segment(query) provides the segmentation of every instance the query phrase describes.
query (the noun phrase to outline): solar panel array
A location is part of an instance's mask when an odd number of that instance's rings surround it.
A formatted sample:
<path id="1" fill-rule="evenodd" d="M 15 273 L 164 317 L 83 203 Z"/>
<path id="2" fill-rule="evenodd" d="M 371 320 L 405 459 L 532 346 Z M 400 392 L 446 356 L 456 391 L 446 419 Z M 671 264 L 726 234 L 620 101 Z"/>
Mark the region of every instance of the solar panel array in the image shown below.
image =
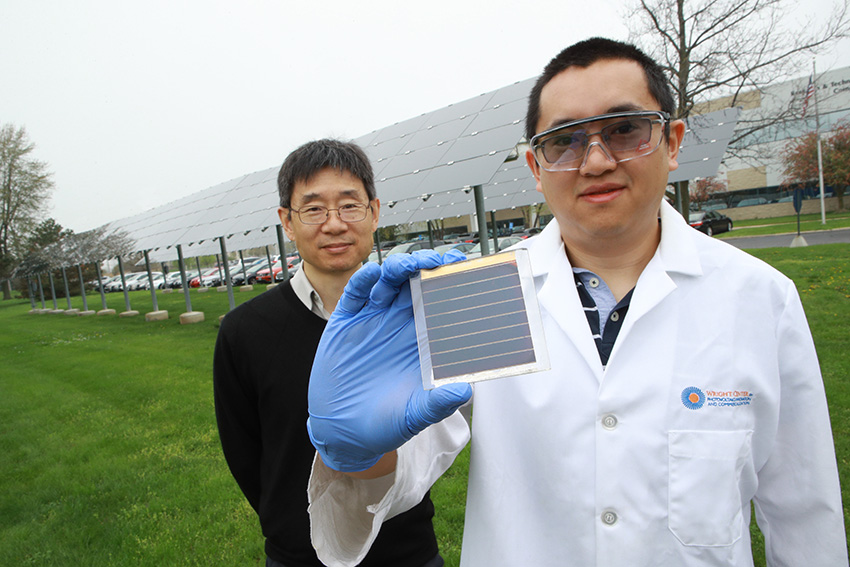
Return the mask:
<path id="1" fill-rule="evenodd" d="M 487 212 L 544 202 L 526 163 L 522 144 L 527 97 L 536 78 L 532 78 L 369 133 L 354 140 L 367 152 L 374 169 L 377 193 L 382 203 L 380 227 L 468 215 L 476 212 L 471 186 L 481 185 Z M 219 238 L 224 236 L 228 251 L 234 251 L 277 244 L 277 166 L 222 183 L 181 199 L 109 224 L 108 229 L 126 231 L 139 251 L 148 251 L 152 261 L 174 261 L 177 257 L 176 246 L 181 243 L 185 257 L 214 254 L 220 251 Z M 734 129 L 738 110 L 728 109 L 690 119 L 680 156 L 680 168 L 671 173 L 670 182 L 714 175 Z"/>
<path id="2" fill-rule="evenodd" d="M 686 121 L 687 127 L 678 158 L 679 168 L 671 172 L 667 182 L 672 183 L 702 177 L 708 177 L 716 175 L 723 156 L 734 132 L 741 109 L 737 107 L 724 109 L 703 115 L 689 117 Z"/>

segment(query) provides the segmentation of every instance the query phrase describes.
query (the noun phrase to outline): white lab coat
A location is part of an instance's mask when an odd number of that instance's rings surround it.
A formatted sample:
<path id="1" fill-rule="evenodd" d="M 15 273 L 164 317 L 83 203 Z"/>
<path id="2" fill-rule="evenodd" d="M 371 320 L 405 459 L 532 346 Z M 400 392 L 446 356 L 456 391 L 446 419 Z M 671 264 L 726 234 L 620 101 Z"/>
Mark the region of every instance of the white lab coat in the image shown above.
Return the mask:
<path id="1" fill-rule="evenodd" d="M 580 302 L 556 222 L 522 245 L 529 250 L 551 364 L 550 371 L 478 383 L 474 396 L 473 441 L 461 567 L 575 566 L 628 567 L 752 565 L 749 530 L 751 500 L 765 538 L 769 566 L 847 566 L 847 555 L 840 490 L 825 396 L 814 346 L 794 284 L 772 268 L 742 252 L 691 229 L 669 205 L 662 204 L 662 242 L 638 281 L 628 312 L 606 368 L 602 366 Z M 427 488 L 439 472 L 411 448 L 402 449 L 393 487 L 370 511 L 377 519 L 396 513 L 400 500 L 416 500 L 417 494 L 398 487 Z M 340 496 L 316 506 L 323 490 L 312 480 L 314 542 L 341 535 L 329 533 L 329 525 L 343 525 Z"/>

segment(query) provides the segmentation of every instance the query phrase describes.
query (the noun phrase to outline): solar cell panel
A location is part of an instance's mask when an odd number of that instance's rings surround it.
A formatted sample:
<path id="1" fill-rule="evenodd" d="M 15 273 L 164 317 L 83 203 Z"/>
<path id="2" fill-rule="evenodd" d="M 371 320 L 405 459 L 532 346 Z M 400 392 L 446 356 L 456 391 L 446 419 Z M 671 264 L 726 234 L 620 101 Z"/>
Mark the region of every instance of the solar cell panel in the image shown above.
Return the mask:
<path id="1" fill-rule="evenodd" d="M 410 279 L 423 383 L 427 389 L 450 382 L 470 382 L 528 373 L 548 368 L 548 359 L 526 250 L 512 251 L 423 271 Z"/>

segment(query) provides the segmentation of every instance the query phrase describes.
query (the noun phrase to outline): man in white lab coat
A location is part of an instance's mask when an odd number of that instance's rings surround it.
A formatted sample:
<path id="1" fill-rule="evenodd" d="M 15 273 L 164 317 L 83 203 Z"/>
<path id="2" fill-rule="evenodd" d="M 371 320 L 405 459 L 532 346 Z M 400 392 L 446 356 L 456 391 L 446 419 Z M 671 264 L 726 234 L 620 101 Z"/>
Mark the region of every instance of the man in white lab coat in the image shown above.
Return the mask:
<path id="1" fill-rule="evenodd" d="M 815 350 L 794 283 L 764 263 L 692 229 L 663 199 L 669 170 L 675 169 L 685 124 L 670 117 L 675 105 L 663 74 L 653 61 L 630 45 L 596 38 L 569 47 L 550 62 L 531 93 L 527 120 L 528 164 L 555 218 L 539 236 L 519 245 L 528 249 L 551 365 L 548 371 L 478 383 L 475 388 L 471 463 L 461 566 L 465 567 L 572 566 L 579 567 L 753 565 L 749 529 L 752 505 L 765 540 L 768 566 L 847 566 L 846 535 L 830 423 Z M 309 431 L 318 452 L 310 487 L 313 541 L 321 558 L 330 565 L 353 565 L 368 547 L 383 519 L 411 506 L 442 473 L 466 440 L 465 423 L 454 410 L 471 396 L 469 385 L 451 385 L 424 392 L 419 377 L 406 276 L 444 261 L 425 254 L 366 267 L 353 277 L 323 336 L 311 375 Z"/>

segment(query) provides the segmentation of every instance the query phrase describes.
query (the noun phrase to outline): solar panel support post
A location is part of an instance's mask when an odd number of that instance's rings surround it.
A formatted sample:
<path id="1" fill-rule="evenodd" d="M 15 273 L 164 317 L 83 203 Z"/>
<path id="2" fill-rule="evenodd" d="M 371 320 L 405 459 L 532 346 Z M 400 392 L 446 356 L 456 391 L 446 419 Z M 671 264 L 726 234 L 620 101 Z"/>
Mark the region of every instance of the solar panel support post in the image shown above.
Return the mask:
<path id="1" fill-rule="evenodd" d="M 224 278 L 226 282 L 229 304 L 229 309 L 232 310 L 235 308 L 235 302 L 230 275 L 229 266 L 227 259 L 227 253 L 225 241 L 226 237 L 222 235 L 219 239 L 224 270 Z"/>
<path id="2" fill-rule="evenodd" d="M 269 273 L 271 278 L 271 275 L 273 271 L 273 264 L 271 260 L 270 253 L 268 245 L 265 246 Z"/>
<path id="3" fill-rule="evenodd" d="M 106 305 L 103 277 L 100 267 L 99 261 L 94 263 L 99 283 L 99 289 L 101 300 L 102 309 L 105 310 L 107 309 L 107 303 Z"/>
<path id="4" fill-rule="evenodd" d="M 125 304 L 126 310 L 127 312 L 131 311 L 131 307 L 127 288 L 126 281 L 125 273 L 122 259 L 119 255 L 117 258 L 118 261 L 119 271 L 121 277 L 123 294 L 124 294 Z"/>
<path id="5" fill-rule="evenodd" d="M 499 252 L 498 238 L 497 233 L 497 224 L 496 220 L 495 211 L 490 211 L 491 222 L 493 229 L 493 249 L 494 247 L 493 253 Z"/>
<path id="6" fill-rule="evenodd" d="M 69 310 L 72 308 L 68 280 L 66 270 L 64 266 L 61 269 L 63 277 L 64 288 L 67 306 Z"/>
<path id="7" fill-rule="evenodd" d="M 382 264 L 382 250 L 380 234 L 380 230 L 379 229 L 374 232 L 374 239 L 376 244 L 377 260 L 379 264 Z"/>
<path id="8" fill-rule="evenodd" d="M 149 258 L 149 251 L 145 249 L 144 253 L 145 265 L 148 277 L 149 284 L 151 293 L 153 310 L 154 312 L 159 311 L 158 307 L 158 303 L 156 295 L 156 289 L 153 280 L 151 268 Z"/>
<path id="9" fill-rule="evenodd" d="M 28 293 L 31 305 L 31 309 L 35 310 L 36 306 L 34 295 L 34 285 L 31 279 L 27 274 L 26 278 Z"/>
<path id="10" fill-rule="evenodd" d="M 247 285 L 247 283 L 245 275 L 245 263 L 244 259 L 243 252 L 242 250 L 239 250 L 238 255 L 239 253 L 240 263 L 240 270 L 236 273 L 241 273 L 243 276 L 243 285 Z"/>
<path id="11" fill-rule="evenodd" d="M 186 305 L 186 312 L 188 313 L 192 312 L 191 302 L 183 254 L 182 251 L 182 245 L 178 244 L 176 247 L 178 255 L 178 260 L 181 277 L 181 283 Z"/>
<path id="12" fill-rule="evenodd" d="M 475 185 L 473 188 L 475 205 L 478 225 L 479 241 L 481 248 L 482 257 L 490 254 L 487 230 L 486 213 L 484 205 L 483 189 L 481 185 Z"/>
<path id="13" fill-rule="evenodd" d="M 430 248 L 433 249 L 434 245 L 433 228 L 431 220 L 427 220 L 427 225 L 429 241 Z"/>
<path id="14" fill-rule="evenodd" d="M 51 292 L 53 307 L 54 311 L 58 309 L 57 300 L 55 290 L 55 285 L 52 271 L 48 272 L 50 283 Z"/>
<path id="15" fill-rule="evenodd" d="M 39 291 L 41 307 L 43 309 L 45 309 L 45 302 L 43 284 L 41 278 L 41 274 L 37 274 L 37 279 Z"/>
<path id="16" fill-rule="evenodd" d="M 78 264 L 77 267 L 78 273 L 81 289 L 81 296 L 83 303 L 84 311 L 88 312 L 87 296 L 86 298 L 85 286 L 83 278 L 83 274 L 81 264 Z"/>
<path id="17" fill-rule="evenodd" d="M 282 267 L 281 272 L 283 276 L 282 282 L 287 282 L 290 278 L 290 274 L 288 268 L 288 261 L 287 261 L 285 245 L 283 234 L 282 226 L 279 224 L 275 226 L 279 249 L 281 254 L 281 265 Z M 274 283 L 274 275 L 270 272 L 270 283 Z"/>
<path id="18" fill-rule="evenodd" d="M 199 287 L 203 286 L 203 282 L 201 278 L 202 274 L 198 256 L 196 256 L 196 268 L 198 272 Z"/>

